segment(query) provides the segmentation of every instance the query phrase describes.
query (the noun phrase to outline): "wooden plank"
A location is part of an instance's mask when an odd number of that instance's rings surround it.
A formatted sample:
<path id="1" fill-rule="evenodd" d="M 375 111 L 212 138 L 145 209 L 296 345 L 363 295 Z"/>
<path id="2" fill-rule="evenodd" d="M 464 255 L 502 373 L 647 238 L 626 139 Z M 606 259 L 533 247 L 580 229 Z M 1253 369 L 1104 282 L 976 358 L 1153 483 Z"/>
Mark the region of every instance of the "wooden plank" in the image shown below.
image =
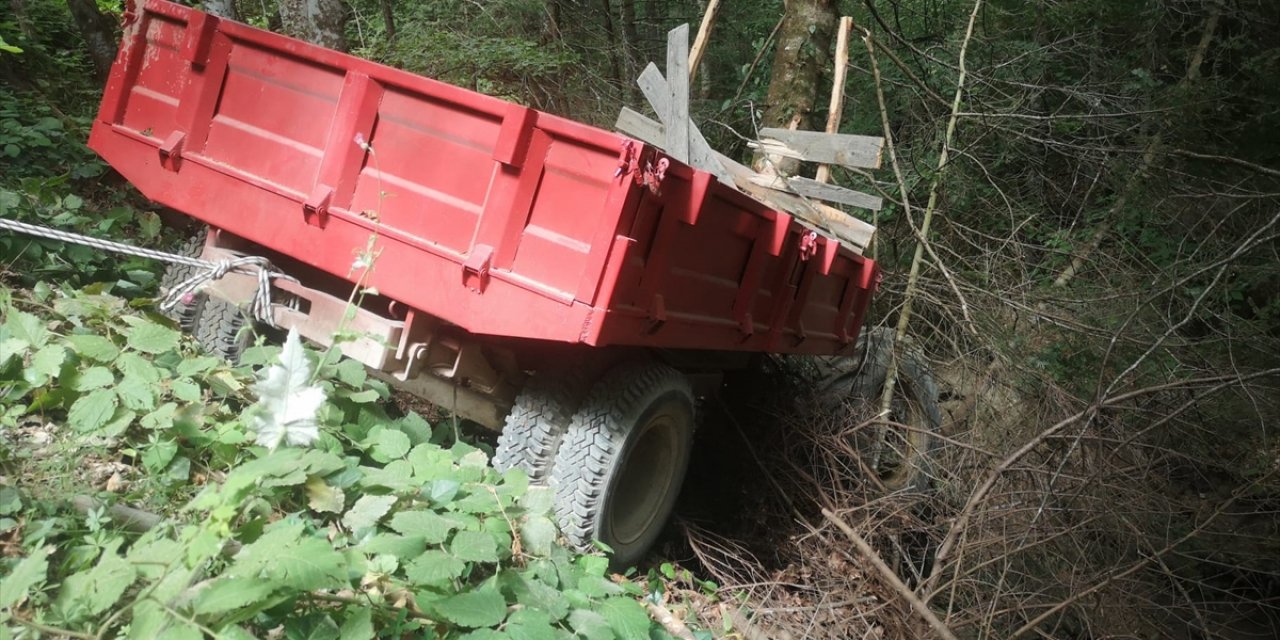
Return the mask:
<path id="1" fill-rule="evenodd" d="M 717 155 L 707 142 L 697 127 L 689 123 L 689 165 L 716 175 L 720 181 L 730 185 L 734 184 L 733 180 L 718 161 Z M 660 114 L 668 109 L 670 96 L 665 79 L 654 64 L 650 63 L 643 71 L 638 82 L 643 94 L 653 107 L 656 113 Z M 645 139 L 634 133 L 628 133 L 650 144 L 670 153 L 666 146 L 665 126 L 655 123 L 663 133 L 660 139 Z M 645 117 L 624 107 L 621 117 L 629 112 L 641 118 Z M 626 131 L 619 126 L 619 130 Z"/>
<path id="2" fill-rule="evenodd" d="M 691 86 L 696 78 L 696 73 L 704 54 L 709 37 L 719 10 L 720 0 L 710 0 L 689 55 L 689 82 Z"/>
<path id="3" fill-rule="evenodd" d="M 689 105 L 689 28 L 686 23 L 669 31 L 667 42 L 666 82 L 670 96 L 667 117 L 661 119 L 666 129 L 666 152 L 680 162 L 690 163 L 690 149 L 689 130 L 690 126 Z"/>
<path id="4" fill-rule="evenodd" d="M 874 226 L 852 217 L 837 209 L 815 202 L 809 201 L 795 194 L 758 184 L 757 180 L 772 180 L 777 178 L 756 173 L 752 169 L 721 155 L 720 161 L 733 176 L 740 190 L 773 208 L 792 214 L 798 219 L 806 222 L 816 230 L 829 230 L 828 234 L 860 250 L 867 246 L 875 232 Z"/>
<path id="5" fill-rule="evenodd" d="M 880 197 L 802 177 L 793 177 L 788 179 L 787 183 L 791 191 L 805 197 L 877 211 L 882 208 L 883 201 Z"/>
<path id="6" fill-rule="evenodd" d="M 797 195 L 772 187 L 775 185 L 784 189 L 788 186 L 784 183 L 757 184 L 756 181 L 781 179 L 758 174 L 746 166 L 713 151 L 718 164 L 731 180 L 729 184 L 737 186 L 740 190 L 772 208 L 790 213 L 805 223 L 807 227 L 834 237 L 853 247 L 859 252 L 866 247 L 875 231 L 875 227 L 831 207 L 808 201 Z M 633 110 L 623 107 L 615 126 L 619 131 L 655 146 L 665 139 L 661 124 Z"/>
<path id="7" fill-rule="evenodd" d="M 852 17 L 846 16 L 841 18 L 837 38 L 835 64 L 833 72 L 833 80 L 828 120 L 825 131 L 829 133 L 838 133 L 843 111 L 844 95 L 849 57 L 849 37 L 853 22 Z M 829 164 L 823 164 L 818 167 L 815 178 L 818 183 L 827 183 L 830 179 L 831 169 Z"/>
<path id="8" fill-rule="evenodd" d="M 764 128 L 759 133 L 760 141 L 757 145 L 763 153 L 828 164 L 834 164 L 855 168 L 880 168 L 884 140 L 880 137 L 792 130 L 777 128 Z"/>

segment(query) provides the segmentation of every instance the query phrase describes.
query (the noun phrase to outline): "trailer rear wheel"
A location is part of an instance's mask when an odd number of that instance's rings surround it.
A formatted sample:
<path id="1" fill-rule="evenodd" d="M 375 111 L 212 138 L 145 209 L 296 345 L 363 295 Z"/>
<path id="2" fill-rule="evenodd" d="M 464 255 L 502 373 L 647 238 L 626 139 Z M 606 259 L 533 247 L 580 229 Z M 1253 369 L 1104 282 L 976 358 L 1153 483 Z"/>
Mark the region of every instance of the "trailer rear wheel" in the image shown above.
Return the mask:
<path id="1" fill-rule="evenodd" d="M 194 331 L 201 309 L 206 298 L 205 293 L 195 292 L 186 300 L 180 301 L 165 314 L 176 322 L 183 331 L 190 333 Z M 166 295 L 175 287 L 198 273 L 200 268 L 183 264 L 170 263 L 161 278 L 159 286 L 161 295 Z M 199 258 L 202 253 L 208 233 L 207 226 L 197 231 L 180 246 L 176 253 L 186 257 Z"/>
<path id="2" fill-rule="evenodd" d="M 555 509 L 563 532 L 573 546 L 586 552 L 596 540 L 612 548 L 611 566 L 616 569 L 630 566 L 639 561 L 661 532 L 677 498 L 689 460 L 694 424 L 694 399 L 688 380 L 678 371 L 665 365 L 650 363 L 626 363 L 610 371 L 597 383 L 572 419 L 553 466 L 551 486 L 555 489 Z"/>
<path id="3" fill-rule="evenodd" d="M 865 464 L 874 472 L 885 489 L 891 492 L 901 491 L 928 492 L 933 486 L 932 456 L 939 442 L 934 434 L 940 430 L 941 420 L 937 390 L 928 366 L 918 349 L 905 345 L 898 351 L 897 376 L 889 413 L 880 424 L 858 435 L 857 446 Z M 896 332 L 888 327 L 866 330 L 858 341 L 858 352 L 862 354 L 854 369 L 836 377 L 825 392 L 856 404 L 857 415 L 871 415 L 878 412 L 894 351 Z"/>
<path id="4" fill-rule="evenodd" d="M 516 468 L 523 469 L 534 484 L 548 483 L 556 456 L 574 413 L 581 402 L 587 379 L 579 370 L 562 371 L 553 369 L 538 372 L 529 380 L 516 398 L 499 437 L 493 463 L 495 468 L 501 472 Z"/>
<path id="5" fill-rule="evenodd" d="M 209 296 L 204 301 L 195 325 L 195 334 L 198 342 L 209 352 L 219 356 L 233 364 L 237 364 L 245 349 L 250 345 L 252 337 L 252 324 L 244 310 L 238 306 L 220 298 Z"/>

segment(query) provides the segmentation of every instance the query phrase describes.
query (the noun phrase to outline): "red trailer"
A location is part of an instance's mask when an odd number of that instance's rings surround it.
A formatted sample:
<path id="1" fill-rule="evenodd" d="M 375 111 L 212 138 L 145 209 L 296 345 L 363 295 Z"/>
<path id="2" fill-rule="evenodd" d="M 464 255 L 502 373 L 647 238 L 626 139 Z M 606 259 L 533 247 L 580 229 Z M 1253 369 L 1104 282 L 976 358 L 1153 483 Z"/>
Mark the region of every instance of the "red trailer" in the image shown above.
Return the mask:
<path id="1" fill-rule="evenodd" d="M 405 389 L 488 427 L 503 429 L 496 463 L 553 483 L 564 532 L 580 546 L 598 538 L 614 548 L 616 562 L 633 563 L 658 534 L 675 498 L 687 462 L 697 386 L 758 353 L 841 355 L 852 350 L 879 275 L 876 264 L 850 248 L 637 140 L 159 0 L 130 4 L 122 44 L 92 130 L 90 146 L 149 198 L 204 222 L 209 230 L 189 250 L 210 260 L 245 254 L 265 256 L 299 282 L 278 281 L 273 319 L 321 345 L 331 344 L 354 285 L 368 290 L 348 327 L 364 337 L 340 344 L 343 351 Z M 233 357 L 244 344 L 242 304 L 256 286 L 253 277 L 227 276 L 178 311 L 178 320 L 210 346 Z M 356 264 L 368 248 L 376 257 L 372 265 Z"/>

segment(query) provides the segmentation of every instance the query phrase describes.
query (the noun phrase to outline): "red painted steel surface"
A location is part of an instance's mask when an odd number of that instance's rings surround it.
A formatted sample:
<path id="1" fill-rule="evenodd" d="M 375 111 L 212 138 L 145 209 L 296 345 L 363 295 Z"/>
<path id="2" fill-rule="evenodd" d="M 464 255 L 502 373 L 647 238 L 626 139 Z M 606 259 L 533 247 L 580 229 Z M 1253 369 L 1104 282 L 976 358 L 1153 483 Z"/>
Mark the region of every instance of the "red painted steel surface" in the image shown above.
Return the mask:
<path id="1" fill-rule="evenodd" d="M 879 275 L 875 263 L 822 238 L 811 256 L 799 249 L 807 231 L 784 215 L 716 182 L 712 176 L 671 160 L 656 191 L 649 186 L 661 153 L 625 137 L 159 0 L 144 0 L 127 11 L 125 36 L 91 133 L 90 146 L 150 198 L 273 250 L 350 280 L 353 260 L 374 233 L 379 257 L 368 282 L 385 296 L 479 334 L 591 344 L 816 353 L 835 353 L 853 341 Z"/>

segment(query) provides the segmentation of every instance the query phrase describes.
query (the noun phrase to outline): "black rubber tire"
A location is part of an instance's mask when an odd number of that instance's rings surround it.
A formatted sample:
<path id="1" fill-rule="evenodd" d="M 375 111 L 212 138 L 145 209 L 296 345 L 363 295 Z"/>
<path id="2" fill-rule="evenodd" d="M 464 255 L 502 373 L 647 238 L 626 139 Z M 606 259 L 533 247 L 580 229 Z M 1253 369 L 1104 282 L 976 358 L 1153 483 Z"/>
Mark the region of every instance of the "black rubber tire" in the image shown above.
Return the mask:
<path id="1" fill-rule="evenodd" d="M 588 382 L 580 368 L 567 371 L 551 370 L 536 372 L 526 383 L 516 399 L 499 436 L 493 462 L 494 467 L 502 473 L 515 468 L 523 469 L 532 483 L 542 485 L 548 483 L 558 450 L 572 418 L 582 401 Z"/>
<path id="2" fill-rule="evenodd" d="M 195 326 L 195 338 L 207 352 L 221 357 L 233 364 L 237 364 L 245 349 L 252 343 L 252 323 L 242 308 L 219 298 L 209 296 L 204 301 Z"/>
<path id="3" fill-rule="evenodd" d="M 927 362 L 919 350 L 907 343 L 899 351 L 898 371 L 891 413 L 887 421 L 907 425 L 911 429 L 889 426 L 884 427 L 885 440 L 872 442 L 862 441 L 855 443 L 865 459 L 879 460 L 881 448 L 889 448 L 900 457 L 900 462 L 887 469 L 873 468 L 885 489 L 891 492 L 931 492 L 935 487 L 934 457 L 941 440 L 934 436 L 941 429 L 941 413 L 938 403 L 938 392 Z M 871 416 L 878 410 L 894 351 L 896 332 L 890 328 L 867 329 L 859 337 L 855 351 L 859 356 L 847 360 L 842 367 L 844 371 L 829 378 L 820 393 L 828 400 L 859 416 Z M 891 437 L 894 442 L 885 444 Z M 874 462 L 868 466 L 879 467 Z"/>
<path id="4" fill-rule="evenodd" d="M 171 319 L 185 332 L 190 333 L 194 332 L 203 305 L 207 297 L 205 293 L 195 292 L 188 301 L 180 301 L 164 314 Z M 166 296 L 172 288 L 195 275 L 200 269 L 194 266 L 170 263 L 161 278 L 159 288 L 161 297 Z M 186 257 L 197 258 L 202 254 L 208 232 L 207 226 L 197 231 L 182 244 L 175 253 Z"/>
<path id="5" fill-rule="evenodd" d="M 555 510 L 563 533 L 571 545 L 582 552 L 593 549 L 593 541 L 602 542 L 612 550 L 610 566 L 616 571 L 637 564 L 660 534 L 675 503 L 688 466 L 694 428 L 694 399 L 688 379 L 680 372 L 663 364 L 634 362 L 616 366 L 597 383 L 572 418 L 553 465 L 551 485 L 555 493 Z"/>

